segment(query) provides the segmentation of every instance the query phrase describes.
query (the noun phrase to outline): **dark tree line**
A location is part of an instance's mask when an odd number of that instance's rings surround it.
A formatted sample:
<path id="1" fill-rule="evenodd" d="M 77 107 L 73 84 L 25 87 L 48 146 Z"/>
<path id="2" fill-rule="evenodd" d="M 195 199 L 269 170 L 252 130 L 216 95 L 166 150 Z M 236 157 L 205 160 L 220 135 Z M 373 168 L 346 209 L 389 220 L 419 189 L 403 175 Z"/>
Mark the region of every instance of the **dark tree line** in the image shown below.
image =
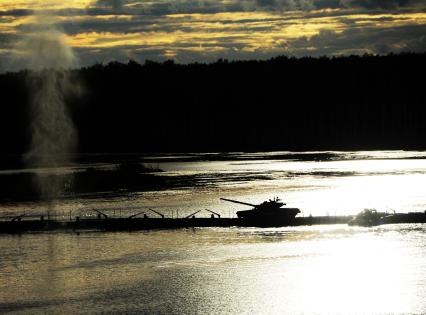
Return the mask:
<path id="1" fill-rule="evenodd" d="M 290 58 L 283 56 L 264 61 L 234 61 L 219 60 L 215 63 L 181 65 L 168 61 L 163 63 L 147 62 L 143 65 L 130 61 L 126 64 L 115 62 L 104 65 L 99 64 L 73 71 L 73 78 L 79 81 L 84 91 L 82 95 L 68 100 L 68 105 L 79 134 L 79 152 L 132 152 L 302 150 L 341 149 L 426 149 L 426 106 L 425 87 L 426 53 L 379 56 L 355 56 L 332 58 Z M 29 143 L 29 101 L 31 97 L 26 79 L 28 72 L 0 74 L 1 105 L 0 110 L 0 136 L 3 153 L 24 153 Z"/>

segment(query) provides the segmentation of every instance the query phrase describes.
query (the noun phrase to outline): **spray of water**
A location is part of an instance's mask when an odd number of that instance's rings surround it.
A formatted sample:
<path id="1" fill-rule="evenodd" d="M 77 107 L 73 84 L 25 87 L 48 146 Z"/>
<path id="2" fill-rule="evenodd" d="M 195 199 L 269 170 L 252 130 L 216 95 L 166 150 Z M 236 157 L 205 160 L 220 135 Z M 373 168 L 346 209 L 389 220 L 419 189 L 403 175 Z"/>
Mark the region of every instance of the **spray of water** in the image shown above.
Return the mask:
<path id="1" fill-rule="evenodd" d="M 70 75 L 70 68 L 75 66 L 76 61 L 72 50 L 67 43 L 66 35 L 57 28 L 53 18 L 45 14 L 38 14 L 35 18 L 36 22 L 28 32 L 26 38 L 19 43 L 20 51 L 27 57 L 28 65 L 30 69 L 28 81 L 32 92 L 31 107 L 31 145 L 25 159 L 29 167 L 33 167 L 44 170 L 37 172 L 34 182 L 42 198 L 48 203 L 51 211 L 55 201 L 61 196 L 70 178 L 64 175 L 58 176 L 58 167 L 71 163 L 71 153 L 75 151 L 77 143 L 77 135 L 66 105 L 66 99 L 78 90 Z"/>

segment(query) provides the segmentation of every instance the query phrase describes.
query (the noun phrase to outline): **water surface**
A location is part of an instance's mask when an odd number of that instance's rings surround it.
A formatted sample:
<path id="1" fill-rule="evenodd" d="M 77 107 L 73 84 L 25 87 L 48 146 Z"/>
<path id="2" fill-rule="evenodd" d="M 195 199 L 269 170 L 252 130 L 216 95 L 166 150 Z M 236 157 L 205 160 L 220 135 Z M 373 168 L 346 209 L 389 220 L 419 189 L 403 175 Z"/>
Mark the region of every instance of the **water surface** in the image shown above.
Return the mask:
<path id="1" fill-rule="evenodd" d="M 164 172 L 154 173 L 147 179 L 143 178 L 138 181 L 151 180 L 153 184 L 120 186 L 116 177 L 109 177 L 110 185 L 98 191 L 70 193 L 63 199 L 56 202 L 55 208 L 66 217 L 78 215 L 95 215 L 92 208 L 108 212 L 111 216 L 130 215 L 149 207 L 163 212 L 170 216 L 187 215 L 198 210 L 208 208 L 231 218 L 237 210 L 245 210 L 242 206 L 220 201 L 220 197 L 232 198 L 256 204 L 277 196 L 281 198 L 291 207 L 299 207 L 304 215 L 342 215 L 355 214 L 366 208 L 375 208 L 380 211 L 401 212 L 422 211 L 426 210 L 426 200 L 423 187 L 426 182 L 426 156 L 425 152 L 383 151 L 369 151 L 367 152 L 271 152 L 251 153 L 158 155 L 154 156 L 141 155 L 125 156 L 89 156 L 73 166 L 64 167 L 56 172 L 79 174 L 88 170 L 111 170 L 123 161 L 129 160 L 162 169 Z M 38 214 L 46 209 L 48 205 L 38 202 L 2 202 L 0 206 L 0 215 L 10 215 L 16 213 Z M 5 177 L 24 172 L 49 172 L 45 169 L 37 170 L 0 170 L 0 177 Z M 210 216 L 208 211 L 198 215 Z M 107 191 L 111 187 L 116 187 L 114 191 Z"/>
<path id="2" fill-rule="evenodd" d="M 426 312 L 426 225 L 414 224 L 360 228 L 343 225 L 262 229 L 256 228 L 204 228 L 126 233 L 87 232 L 83 233 L 32 233 L 21 235 L 0 235 L 0 314 L 56 314 L 60 313 L 105 314 L 420 314 Z M 367 207 L 385 211 L 409 212 L 426 210 L 424 187 L 426 180 L 426 160 L 424 152 L 378 151 L 374 152 L 260 153 L 202 154 L 136 156 L 137 161 L 161 168 L 164 172 L 153 174 L 167 184 L 156 189 L 111 191 L 75 195 L 56 202 L 54 209 L 65 217 L 80 215 L 94 216 L 93 208 L 101 210 L 112 216 L 126 216 L 151 206 L 169 216 L 182 216 L 207 207 L 227 217 L 246 207 L 220 201 L 220 196 L 255 203 L 277 196 L 281 197 L 292 207 L 300 207 L 302 215 L 353 214 Z M 39 214 L 47 206 L 41 202 L 14 202 L 0 203 L 0 212 L 3 216 L 20 213 Z M 62 168 L 59 172 L 84 172 L 86 168 L 111 169 L 119 163 L 102 156 L 102 161 L 88 161 Z M 0 176 L 10 176 L 22 172 L 38 172 L 47 170 L 2 170 Z M 210 216 L 208 212 L 198 215 Z"/>
<path id="3" fill-rule="evenodd" d="M 0 312 L 15 314 L 75 313 L 90 314 L 134 313 L 155 314 L 383 314 L 422 314 L 426 309 L 426 231 L 423 225 L 405 225 L 368 228 L 352 228 L 339 225 L 333 226 L 262 229 L 248 228 L 218 229 L 196 229 L 131 233 L 31 234 L 20 236 L 1 236 L 0 243 Z"/>

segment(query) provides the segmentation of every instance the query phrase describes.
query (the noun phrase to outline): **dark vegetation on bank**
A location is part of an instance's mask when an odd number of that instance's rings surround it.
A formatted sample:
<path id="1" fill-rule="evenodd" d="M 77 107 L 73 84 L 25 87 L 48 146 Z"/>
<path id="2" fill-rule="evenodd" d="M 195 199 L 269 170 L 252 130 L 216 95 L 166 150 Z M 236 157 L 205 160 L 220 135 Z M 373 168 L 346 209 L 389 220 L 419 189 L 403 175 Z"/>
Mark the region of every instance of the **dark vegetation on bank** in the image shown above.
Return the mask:
<path id="1" fill-rule="evenodd" d="M 131 61 L 127 64 L 113 62 L 106 65 L 97 65 L 73 71 L 72 76 L 80 82 L 84 90 L 83 95 L 66 100 L 78 131 L 80 152 L 190 152 L 288 150 L 316 150 L 399 149 L 426 149 L 426 99 L 424 74 L 426 67 L 426 53 L 379 56 L 354 56 L 334 58 L 295 58 L 279 57 L 264 61 L 243 61 L 229 62 L 223 60 L 210 64 L 177 65 L 170 61 L 162 63 L 147 62 L 143 65 Z M 0 142 L 3 153 L 22 153 L 27 151 L 30 140 L 29 121 L 29 93 L 27 72 L 0 74 L 1 105 L 0 110 Z"/>

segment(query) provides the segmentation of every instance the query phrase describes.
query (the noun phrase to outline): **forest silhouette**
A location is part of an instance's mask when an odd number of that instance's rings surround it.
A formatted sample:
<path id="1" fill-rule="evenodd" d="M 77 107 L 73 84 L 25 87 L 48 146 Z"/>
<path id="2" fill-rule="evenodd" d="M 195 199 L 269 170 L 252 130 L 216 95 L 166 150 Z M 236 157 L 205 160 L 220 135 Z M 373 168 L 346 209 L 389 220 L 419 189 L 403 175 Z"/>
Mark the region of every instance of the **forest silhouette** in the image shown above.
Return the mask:
<path id="1" fill-rule="evenodd" d="M 339 57 L 301 58 L 278 57 L 263 61 L 235 61 L 219 60 L 214 63 L 175 64 L 172 60 L 161 63 L 146 61 L 143 65 L 131 60 L 127 63 L 113 62 L 72 70 L 72 77 L 79 82 L 83 92 L 77 96 L 66 100 L 78 132 L 80 153 L 110 152 L 186 152 L 295 150 L 426 149 L 426 100 L 423 75 L 426 68 L 426 54 L 405 54 L 378 56 L 372 55 Z M 29 105 L 32 94 L 27 78 L 30 71 L 0 74 L 0 89 L 2 100 L 0 110 L 0 134 L 3 154 L 21 154 L 27 152 L 30 141 L 29 117 Z"/>

